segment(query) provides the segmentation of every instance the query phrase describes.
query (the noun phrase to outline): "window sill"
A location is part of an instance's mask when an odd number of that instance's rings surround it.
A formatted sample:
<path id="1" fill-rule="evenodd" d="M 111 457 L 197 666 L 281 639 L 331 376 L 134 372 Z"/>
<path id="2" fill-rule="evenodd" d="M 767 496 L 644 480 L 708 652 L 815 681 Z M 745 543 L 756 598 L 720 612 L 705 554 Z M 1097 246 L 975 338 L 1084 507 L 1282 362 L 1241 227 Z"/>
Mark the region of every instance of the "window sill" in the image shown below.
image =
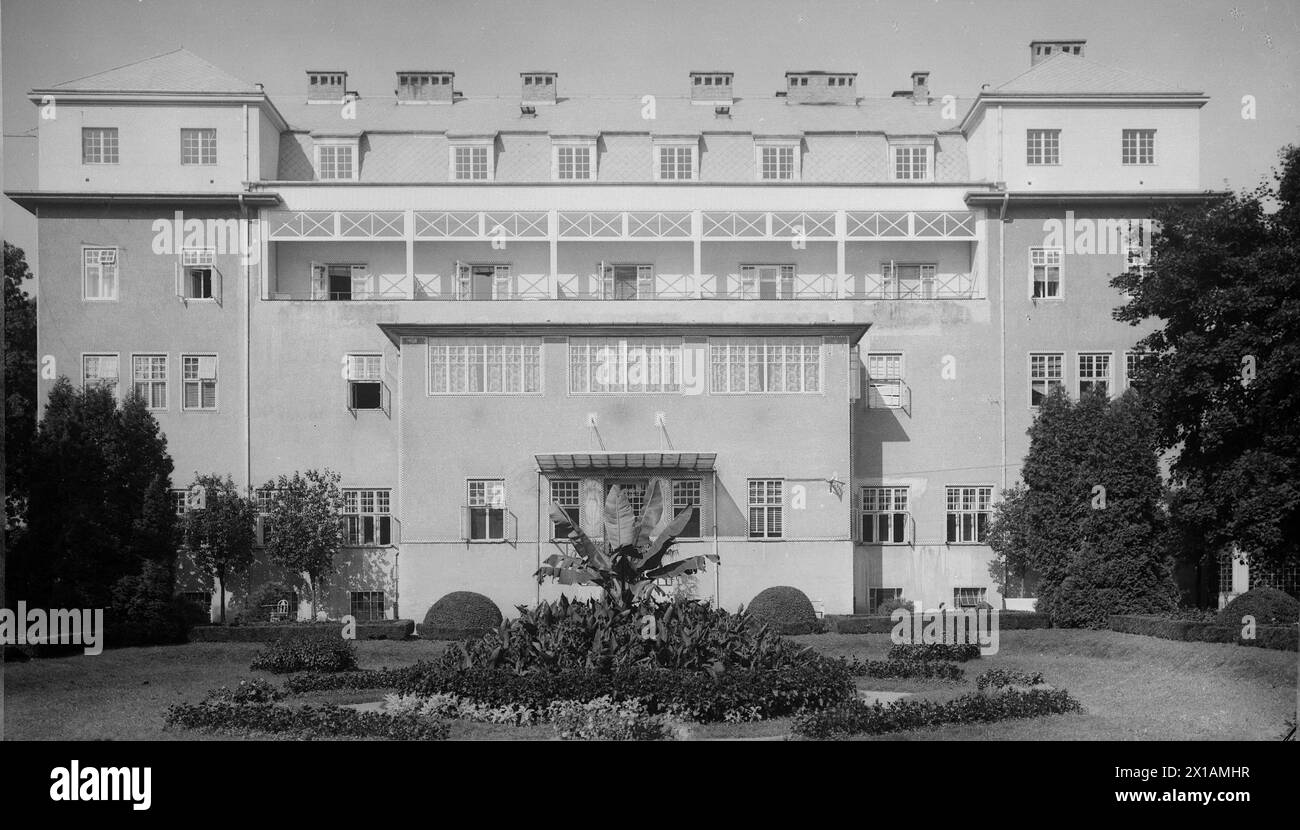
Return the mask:
<path id="1" fill-rule="evenodd" d="M 511 542 L 506 539 L 465 539 L 464 542 L 471 545 L 499 545 L 508 544 Z"/>

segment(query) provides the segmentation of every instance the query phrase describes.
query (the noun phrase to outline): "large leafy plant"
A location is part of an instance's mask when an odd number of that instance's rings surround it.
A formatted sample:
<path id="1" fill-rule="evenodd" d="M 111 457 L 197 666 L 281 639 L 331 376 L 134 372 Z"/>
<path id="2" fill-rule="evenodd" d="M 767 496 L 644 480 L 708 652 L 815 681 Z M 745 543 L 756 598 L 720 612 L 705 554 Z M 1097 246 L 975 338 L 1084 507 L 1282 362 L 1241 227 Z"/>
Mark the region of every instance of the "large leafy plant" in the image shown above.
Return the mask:
<path id="1" fill-rule="evenodd" d="M 625 492 L 617 485 L 611 487 L 603 506 L 604 539 L 591 539 L 557 504 L 552 504 L 550 512 L 555 523 L 570 526 L 568 536 L 573 552 L 551 555 L 534 575 L 539 583 L 549 577 L 564 585 L 595 585 L 600 587 L 610 605 L 622 609 L 631 608 L 664 594 L 654 581 L 704 571 L 707 561 L 719 562 L 717 554 L 702 554 L 665 562 L 673 552 L 672 543 L 686 526 L 696 508 L 690 507 L 673 516 L 658 534 L 654 533 L 664 516 L 667 497 L 662 481 L 654 480 L 649 485 L 644 508 L 639 516 L 635 515 Z"/>

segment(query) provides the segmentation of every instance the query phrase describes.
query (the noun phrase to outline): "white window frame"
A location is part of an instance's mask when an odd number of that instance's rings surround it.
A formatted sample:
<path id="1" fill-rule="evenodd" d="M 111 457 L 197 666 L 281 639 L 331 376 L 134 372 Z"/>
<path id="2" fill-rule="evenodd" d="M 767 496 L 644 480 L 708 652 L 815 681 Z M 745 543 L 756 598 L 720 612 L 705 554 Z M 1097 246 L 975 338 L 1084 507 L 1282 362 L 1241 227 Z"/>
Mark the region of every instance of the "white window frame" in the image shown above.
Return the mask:
<path id="1" fill-rule="evenodd" d="M 220 410 L 220 375 L 218 354 L 213 353 L 182 353 L 180 363 L 182 375 L 182 387 L 181 410 L 185 412 L 216 412 Z M 187 384 L 197 383 L 199 387 L 199 406 L 193 407 L 187 406 L 185 393 Z M 206 407 L 202 405 L 203 398 L 202 393 L 203 383 L 210 379 L 212 383 L 214 401 L 212 406 Z M 196 367 L 196 372 L 200 373 L 198 377 L 190 379 L 185 378 L 186 359 L 196 359 L 200 361 Z M 206 358 L 212 358 L 212 378 L 202 377 L 203 365 L 202 360 Z"/>
<path id="2" fill-rule="evenodd" d="M 495 181 L 495 136 L 489 138 L 465 139 L 458 139 L 450 142 L 448 146 L 448 180 L 452 182 L 490 182 Z M 483 150 L 485 154 L 485 176 L 481 178 L 473 177 L 460 178 L 457 174 L 457 153 L 461 150 Z M 474 163 L 471 159 L 469 171 L 473 172 Z"/>
<path id="3" fill-rule="evenodd" d="M 428 397 L 457 396 L 494 396 L 513 395 L 536 396 L 544 394 L 544 349 L 542 338 L 514 337 L 428 337 L 427 342 L 426 392 Z M 518 347 L 520 390 L 505 390 L 505 362 L 509 355 L 503 351 L 500 365 L 502 390 L 489 390 L 489 348 L 506 350 Z M 529 389 L 530 363 L 530 352 L 536 356 L 535 389 Z M 463 389 L 453 390 L 453 370 L 462 373 Z M 481 390 L 470 389 L 476 366 L 481 376 Z M 453 349 L 463 349 L 463 364 Z M 435 375 L 441 375 L 442 383 L 435 383 Z M 472 351 L 480 348 L 481 355 Z"/>
<path id="4" fill-rule="evenodd" d="M 1152 359 L 1155 357 L 1154 353 L 1148 352 L 1141 352 L 1133 350 L 1129 350 L 1124 353 L 1125 361 L 1124 369 L 1125 377 L 1125 389 L 1134 388 L 1133 379 L 1135 364 L 1139 364 L 1143 361 Z M 1141 388 L 1140 384 L 1137 388 Z"/>
<path id="5" fill-rule="evenodd" d="M 352 411 L 385 411 L 384 399 L 385 395 L 384 382 L 384 354 L 377 352 L 350 352 L 345 354 L 348 409 Z M 374 407 L 356 407 L 354 392 L 354 383 L 377 383 L 379 387 L 379 405 Z"/>
<path id="6" fill-rule="evenodd" d="M 994 501 L 994 489 L 992 485 L 974 484 L 945 485 L 945 545 L 987 545 L 987 533 L 992 522 Z M 954 515 L 958 517 L 955 527 L 957 539 L 949 539 L 947 524 L 949 517 Z M 973 516 L 970 529 L 972 538 L 968 538 L 962 516 Z M 968 509 L 966 505 L 966 492 L 973 489 L 974 508 Z M 984 540 L 979 539 L 979 518 L 981 514 L 985 516 L 984 527 Z M 953 510 L 953 491 L 957 491 L 957 508 Z M 980 509 L 980 504 L 984 504 L 984 509 Z"/>
<path id="7" fill-rule="evenodd" d="M 1028 274 L 1029 292 L 1028 296 L 1032 300 L 1064 300 L 1065 273 L 1064 262 L 1064 249 L 1059 247 L 1045 247 L 1039 246 L 1029 248 L 1027 252 L 1028 264 L 1027 270 Z M 1050 296 L 1035 296 L 1035 287 L 1037 282 L 1035 272 L 1037 267 L 1043 267 L 1045 291 L 1050 282 L 1047 278 L 1048 270 L 1055 267 L 1057 271 L 1057 294 Z"/>
<path id="8" fill-rule="evenodd" d="M 652 172 L 654 181 L 698 181 L 700 161 L 699 137 L 666 137 L 652 139 Z M 670 148 L 690 149 L 691 166 L 689 179 L 677 176 L 667 177 L 663 175 L 664 170 L 661 161 L 661 150 Z M 674 169 L 679 166 L 675 160 Z"/>
<path id="9" fill-rule="evenodd" d="M 1123 128 L 1121 132 L 1121 164 L 1126 167 L 1143 166 L 1156 166 L 1155 143 L 1157 130 L 1153 128 Z M 1149 154 L 1149 158 L 1144 159 L 1144 148 Z"/>
<path id="10" fill-rule="evenodd" d="M 81 288 L 83 301 L 96 302 L 104 302 L 117 301 L 119 297 L 120 275 L 120 249 L 116 247 L 81 246 L 82 274 L 82 284 Z M 105 267 L 111 267 L 111 291 L 92 296 L 86 291 L 92 271 L 96 274 L 97 283 L 102 291 L 106 283 Z M 91 263 L 90 251 L 96 254 L 95 261 Z M 111 251 L 111 257 L 105 256 Z"/>
<path id="11" fill-rule="evenodd" d="M 709 339 L 709 369 L 711 394 L 728 395 L 804 395 L 825 394 L 824 371 L 825 349 L 821 337 L 714 337 Z M 770 379 L 774 364 L 767 359 L 771 346 L 789 346 L 800 345 L 802 370 L 799 390 L 770 390 Z M 751 347 L 762 348 L 761 376 L 762 389 L 749 390 Z M 811 363 L 803 349 L 816 347 L 816 389 L 807 389 L 808 367 Z M 743 368 L 743 389 L 732 389 L 732 371 L 737 365 Z M 719 383 L 719 366 L 725 367 L 722 373 L 725 383 Z M 782 367 L 789 365 L 783 360 L 778 365 Z"/>
<path id="12" fill-rule="evenodd" d="M 764 182 L 801 181 L 801 139 L 765 139 L 755 138 L 754 143 L 756 174 L 756 180 Z M 764 162 L 765 152 L 772 151 L 780 152 L 789 150 L 791 154 L 791 173 L 788 177 L 764 175 L 767 168 Z"/>
<path id="13" fill-rule="evenodd" d="M 180 162 L 182 166 L 215 166 L 217 162 L 217 128 L 205 127 L 181 127 L 180 132 Z M 192 151 L 194 160 L 186 160 Z M 210 137 L 210 148 L 207 144 Z"/>
<path id="14" fill-rule="evenodd" d="M 1116 392 L 1115 375 L 1115 364 L 1114 353 L 1109 351 L 1080 351 L 1076 355 L 1075 389 L 1080 398 L 1084 391 L 1083 386 L 1085 382 L 1093 383 L 1102 382 L 1106 383 L 1106 391 L 1108 396 L 1114 396 Z M 1104 375 L 1096 375 L 1095 366 L 1099 359 L 1104 363 L 1106 370 Z M 1084 371 L 1085 358 L 1090 359 L 1092 366 L 1086 376 Z"/>
<path id="15" fill-rule="evenodd" d="M 856 514 L 858 542 L 863 544 L 893 546 L 911 544 L 910 486 L 873 484 L 859 487 Z M 879 517 L 887 517 L 886 535 L 892 538 L 884 539 L 880 533 Z M 902 529 L 901 538 L 895 538 L 896 516 L 902 516 Z M 868 516 L 872 521 L 867 523 Z"/>
<path id="16" fill-rule="evenodd" d="M 937 270 L 938 266 L 937 262 L 897 261 L 881 262 L 881 275 L 888 299 L 934 299 L 937 282 Z M 906 279 L 910 282 L 905 292 L 904 277 L 899 273 L 904 269 L 916 269 L 915 278 L 909 274 Z M 915 280 L 914 289 L 911 280 Z"/>
<path id="17" fill-rule="evenodd" d="M 956 609 L 977 607 L 979 603 L 987 604 L 987 586 L 953 586 L 953 607 Z M 963 597 L 968 598 L 967 602 L 962 601 Z"/>
<path id="18" fill-rule="evenodd" d="M 1026 167 L 1049 167 L 1061 165 L 1061 138 L 1062 130 L 1058 128 L 1027 128 L 1025 142 L 1026 151 L 1025 160 Z"/>
<path id="19" fill-rule="evenodd" d="M 898 351 L 888 352 L 867 352 L 865 363 L 868 383 L 867 405 L 869 408 L 892 409 L 902 409 L 904 405 L 904 354 Z M 873 370 L 873 363 L 881 363 L 881 374 Z M 891 367 L 889 363 L 896 363 L 896 369 Z"/>
<path id="20" fill-rule="evenodd" d="M 118 127 L 83 127 L 81 129 L 82 165 L 115 165 L 120 163 L 120 131 Z M 100 133 L 97 145 L 93 145 L 97 154 L 88 153 L 87 139 L 89 133 Z M 111 160 L 108 160 L 110 154 L 109 141 L 111 133 Z M 96 154 L 99 160 L 93 159 Z"/>
<path id="21" fill-rule="evenodd" d="M 388 547 L 393 544 L 392 488 L 350 487 L 341 490 L 344 503 L 343 514 L 343 547 L 354 548 Z M 387 519 L 387 541 L 384 541 L 383 519 Z M 370 534 L 366 533 L 366 518 L 371 519 Z"/>
<path id="22" fill-rule="evenodd" d="M 598 181 L 598 163 L 597 142 L 596 138 L 567 138 L 565 139 L 553 139 L 552 143 L 551 166 L 551 177 L 553 181 L 575 182 Z M 563 151 L 577 151 L 586 150 L 588 157 L 588 175 L 584 177 L 569 176 L 561 177 L 562 167 L 560 158 Z"/>
<path id="23" fill-rule="evenodd" d="M 349 590 L 349 613 L 358 622 L 382 620 L 386 620 L 387 602 L 386 593 L 382 590 Z M 364 615 L 357 615 L 357 608 L 362 605 L 369 608 L 371 613 Z M 374 604 L 376 595 L 378 595 L 379 611 L 378 617 L 373 615 Z M 364 595 L 365 599 L 359 604 L 358 597 Z"/>
<path id="24" fill-rule="evenodd" d="M 557 477 L 547 481 L 550 503 L 560 507 L 570 518 L 569 525 L 575 529 L 580 528 L 581 510 L 584 489 L 582 478 L 565 478 Z M 548 518 L 548 522 L 550 529 L 550 537 L 553 541 L 566 539 L 569 537 L 558 535 L 555 521 Z"/>
<path id="25" fill-rule="evenodd" d="M 169 375 L 170 369 L 168 353 L 149 352 L 131 353 L 131 377 L 132 391 L 136 391 L 137 384 L 144 384 L 150 391 L 153 387 L 161 386 L 162 392 L 162 406 L 151 406 L 152 395 L 148 393 L 140 395 L 148 411 L 167 411 L 169 407 Z M 162 363 L 162 375 L 161 379 L 154 377 L 139 378 L 136 361 L 142 359 L 153 360 L 161 357 Z"/>
<path id="26" fill-rule="evenodd" d="M 935 178 L 935 166 L 936 156 L 934 138 L 924 138 L 922 139 L 889 139 L 889 161 L 890 179 L 894 181 L 923 182 L 933 182 Z M 916 150 L 922 150 L 924 157 L 924 170 L 921 176 L 911 175 L 915 163 L 910 160 L 906 163 L 908 175 L 904 176 L 900 175 L 900 152 L 907 151 L 910 157 Z"/>
<path id="27" fill-rule="evenodd" d="M 1040 407 L 1033 403 L 1034 383 L 1042 381 L 1045 385 L 1044 397 L 1050 396 L 1053 383 L 1059 383 L 1061 387 L 1068 390 L 1066 374 L 1065 352 L 1029 352 L 1027 362 L 1029 386 L 1028 387 L 1028 404 L 1031 409 L 1036 410 Z M 1034 361 L 1036 357 L 1059 359 L 1060 373 L 1060 379 L 1054 378 L 1045 372 L 1042 377 L 1035 377 Z M 1044 361 L 1045 370 L 1051 367 L 1050 361 Z"/>
<path id="28" fill-rule="evenodd" d="M 568 390 L 570 395 L 629 395 L 682 394 L 683 339 L 679 337 L 642 337 L 611 336 L 607 337 L 568 337 Z M 604 364 L 615 364 L 613 377 L 607 370 L 601 374 Z"/>
<path id="29" fill-rule="evenodd" d="M 465 533 L 466 541 L 472 543 L 484 543 L 505 542 L 509 537 L 509 515 L 506 484 L 504 478 L 466 478 L 466 508 L 467 512 Z M 473 510 L 482 510 L 486 511 L 501 510 L 501 533 L 500 537 L 491 535 L 491 512 L 485 512 L 484 517 L 485 536 L 481 538 L 473 538 Z M 483 485 L 481 498 L 475 494 L 475 485 Z M 494 490 L 491 485 L 498 485 Z"/>
<path id="30" fill-rule="evenodd" d="M 316 177 L 316 181 L 357 181 L 359 177 L 360 155 L 359 150 L 360 138 L 350 137 L 341 137 L 333 138 L 322 137 L 314 139 L 314 157 Z M 331 148 L 336 155 L 338 148 L 348 148 L 351 154 L 350 175 L 346 176 L 332 175 L 326 177 L 323 162 L 323 148 Z M 338 168 L 337 159 L 334 163 L 334 171 Z"/>
<path id="31" fill-rule="evenodd" d="M 83 352 L 81 356 L 81 388 L 84 390 L 90 387 L 87 381 L 87 358 L 111 358 L 116 362 L 117 374 L 112 387 L 114 400 L 121 400 L 121 371 L 120 352 Z M 102 383 L 104 378 L 95 378 L 95 381 Z"/>
<path id="32" fill-rule="evenodd" d="M 753 540 L 785 538 L 784 493 L 784 478 L 751 478 L 746 480 L 747 504 L 747 538 Z M 754 510 L 762 511 L 761 531 L 755 534 Z M 775 514 L 777 527 L 773 532 L 772 525 L 772 518 Z M 776 484 L 776 496 L 772 495 L 772 484 Z"/>
<path id="33" fill-rule="evenodd" d="M 179 296 L 188 301 L 198 301 L 217 302 L 221 299 L 222 278 L 215 266 L 215 249 L 211 247 L 186 247 L 181 250 L 178 263 L 178 282 L 177 291 Z M 204 297 L 196 295 L 192 289 L 195 270 L 209 270 L 209 282 L 210 296 Z"/>

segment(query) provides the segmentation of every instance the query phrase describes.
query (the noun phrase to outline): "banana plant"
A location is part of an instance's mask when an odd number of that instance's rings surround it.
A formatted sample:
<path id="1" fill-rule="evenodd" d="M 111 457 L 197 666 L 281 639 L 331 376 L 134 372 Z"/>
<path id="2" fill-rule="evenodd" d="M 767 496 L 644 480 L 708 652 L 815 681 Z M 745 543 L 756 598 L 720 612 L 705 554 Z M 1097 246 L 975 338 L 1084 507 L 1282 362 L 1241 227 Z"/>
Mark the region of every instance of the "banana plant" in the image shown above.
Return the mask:
<path id="1" fill-rule="evenodd" d="M 572 552 L 551 555 L 534 575 L 539 584 L 549 577 L 564 585 L 596 585 L 602 589 L 609 603 L 619 608 L 631 608 L 662 593 L 654 580 L 703 571 L 708 561 L 719 562 L 717 554 L 702 554 L 665 562 L 673 550 L 672 544 L 691 519 L 695 507 L 690 507 L 676 514 L 657 535 L 655 531 L 671 501 L 662 482 L 654 479 L 650 484 L 641 516 L 635 516 L 627 496 L 618 485 L 611 487 L 605 501 L 602 515 L 604 539 L 594 540 L 574 524 L 558 505 L 552 504 L 550 514 L 553 522 L 570 526 L 568 539 L 572 544 Z"/>

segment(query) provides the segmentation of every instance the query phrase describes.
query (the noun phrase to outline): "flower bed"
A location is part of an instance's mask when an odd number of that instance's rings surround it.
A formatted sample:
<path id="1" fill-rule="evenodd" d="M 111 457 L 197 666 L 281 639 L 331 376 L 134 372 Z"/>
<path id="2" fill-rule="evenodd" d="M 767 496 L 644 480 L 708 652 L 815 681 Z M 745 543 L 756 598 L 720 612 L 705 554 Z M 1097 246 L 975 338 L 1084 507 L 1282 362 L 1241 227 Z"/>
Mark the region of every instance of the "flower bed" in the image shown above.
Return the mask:
<path id="1" fill-rule="evenodd" d="M 337 640 L 290 639 L 274 641 L 257 653 L 250 665 L 250 670 L 285 674 L 296 672 L 346 672 L 356 669 L 356 647 L 351 641 Z"/>
<path id="2" fill-rule="evenodd" d="M 914 658 L 879 660 L 862 660 L 856 657 L 846 662 L 846 667 L 853 676 L 883 679 L 905 679 L 910 678 L 933 679 L 954 682 L 965 682 L 965 671 L 953 662 L 938 660 L 923 660 Z"/>
<path id="3" fill-rule="evenodd" d="M 963 662 L 981 657 L 978 645 L 971 643 L 951 643 L 909 644 L 894 644 L 888 653 L 888 659 L 895 660 L 946 661 Z"/>
<path id="4" fill-rule="evenodd" d="M 399 740 L 446 740 L 451 725 L 445 719 L 361 711 L 335 706 L 314 707 L 309 705 L 293 708 L 272 703 L 233 703 L 217 701 L 206 701 L 198 704 L 175 704 L 166 711 L 165 722 L 167 727 L 212 732 L 255 732 L 289 734 L 302 738 L 363 737 Z"/>
<path id="5" fill-rule="evenodd" d="M 816 739 L 840 738 L 861 734 L 879 734 L 948 725 L 992 722 L 1009 719 L 1027 718 L 1081 711 L 1081 705 L 1064 690 L 1035 690 L 1024 691 L 1010 690 L 997 694 L 972 693 L 949 701 L 918 700 L 904 699 L 884 707 L 880 702 L 869 705 L 859 700 L 796 717 L 792 728 L 796 735 Z"/>

